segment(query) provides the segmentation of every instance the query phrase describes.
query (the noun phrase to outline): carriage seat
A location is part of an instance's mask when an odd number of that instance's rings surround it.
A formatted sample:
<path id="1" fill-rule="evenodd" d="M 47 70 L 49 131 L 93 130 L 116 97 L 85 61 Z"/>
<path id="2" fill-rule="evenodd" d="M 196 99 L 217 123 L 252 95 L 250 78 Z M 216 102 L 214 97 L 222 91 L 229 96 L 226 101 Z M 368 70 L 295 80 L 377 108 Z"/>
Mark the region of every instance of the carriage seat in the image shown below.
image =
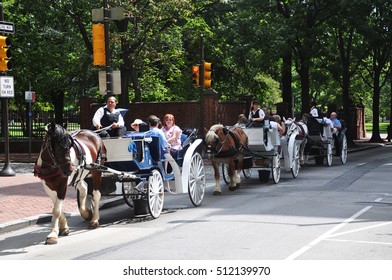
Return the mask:
<path id="1" fill-rule="evenodd" d="M 307 122 L 308 132 L 309 135 L 318 135 L 323 133 L 323 131 L 325 123 L 324 119 L 321 117 L 309 117 Z"/>

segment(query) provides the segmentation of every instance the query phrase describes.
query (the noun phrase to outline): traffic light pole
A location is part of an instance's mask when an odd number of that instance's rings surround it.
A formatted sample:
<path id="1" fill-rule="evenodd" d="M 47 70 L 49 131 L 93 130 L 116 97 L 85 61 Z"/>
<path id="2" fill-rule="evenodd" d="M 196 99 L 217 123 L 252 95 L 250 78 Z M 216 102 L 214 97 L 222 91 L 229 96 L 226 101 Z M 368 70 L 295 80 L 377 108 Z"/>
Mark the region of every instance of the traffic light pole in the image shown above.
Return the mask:
<path id="1" fill-rule="evenodd" d="M 16 175 L 14 171 L 12 169 L 10 165 L 9 143 L 9 129 L 8 124 L 9 118 L 8 111 L 8 99 L 3 97 L 2 102 L 3 120 L 3 124 L 4 132 L 3 130 L 5 148 L 4 146 L 5 155 L 5 159 L 4 166 L 1 172 L 0 171 L 0 176 L 14 176 Z M 2 1 L 0 0 L 0 21 L 4 20 Z"/>
<path id="2" fill-rule="evenodd" d="M 106 61 L 105 65 L 106 77 L 106 90 L 107 96 L 108 96 L 112 95 L 113 91 L 113 87 L 112 70 L 110 64 L 110 53 L 109 46 L 110 48 L 109 39 L 109 35 L 108 37 L 109 30 L 110 10 L 108 7 L 107 0 L 103 0 L 104 23 L 105 43 Z"/>
<path id="3" fill-rule="evenodd" d="M 202 134 L 204 135 L 204 92 L 204 71 L 203 67 L 204 57 L 204 37 L 202 33 L 201 38 L 201 61 L 200 66 L 199 84 L 201 85 L 200 88 L 200 97 L 201 107 L 200 105 L 201 111 L 201 124 Z"/>

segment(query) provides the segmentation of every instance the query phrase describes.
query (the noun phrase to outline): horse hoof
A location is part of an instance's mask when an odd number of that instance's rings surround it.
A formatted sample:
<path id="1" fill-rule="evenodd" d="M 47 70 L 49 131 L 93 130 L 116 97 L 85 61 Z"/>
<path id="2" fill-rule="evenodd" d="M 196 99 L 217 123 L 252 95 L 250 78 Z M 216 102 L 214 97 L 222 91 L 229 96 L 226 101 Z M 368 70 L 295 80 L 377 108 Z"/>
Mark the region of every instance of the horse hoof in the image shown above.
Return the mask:
<path id="1" fill-rule="evenodd" d="M 69 232 L 69 228 L 65 228 L 67 229 L 61 229 L 59 233 L 60 236 L 68 236 L 70 231 Z"/>
<path id="2" fill-rule="evenodd" d="M 92 222 L 94 223 L 90 223 L 88 229 L 95 229 L 99 227 L 99 223 L 97 222 Z"/>
<path id="3" fill-rule="evenodd" d="M 239 188 L 236 186 L 234 187 L 229 187 L 229 191 L 234 191 Z"/>
<path id="4" fill-rule="evenodd" d="M 215 191 L 214 190 L 213 195 L 221 195 L 221 192 L 219 191 Z"/>
<path id="5" fill-rule="evenodd" d="M 46 239 L 45 245 L 53 245 L 58 243 L 58 238 L 56 237 L 50 237 Z"/>

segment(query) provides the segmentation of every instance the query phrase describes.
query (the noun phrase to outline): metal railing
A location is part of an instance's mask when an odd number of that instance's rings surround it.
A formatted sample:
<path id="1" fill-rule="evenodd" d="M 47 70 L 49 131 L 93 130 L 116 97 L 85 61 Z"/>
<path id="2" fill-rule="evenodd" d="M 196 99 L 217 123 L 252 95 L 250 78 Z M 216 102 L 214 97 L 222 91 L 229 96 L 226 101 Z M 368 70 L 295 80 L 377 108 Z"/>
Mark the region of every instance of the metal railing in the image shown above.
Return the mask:
<path id="1" fill-rule="evenodd" d="M 9 121 L 8 126 L 9 136 L 10 140 L 20 140 L 39 139 L 43 139 L 45 132 L 45 127 L 50 121 L 54 119 L 54 111 L 41 111 L 43 112 L 33 111 L 30 118 L 31 124 L 31 131 L 29 131 L 28 124 L 28 116 L 23 118 L 21 117 L 19 112 L 15 110 L 9 110 Z M 67 131 L 74 131 L 80 129 L 79 113 L 74 111 L 64 111 L 63 119 L 67 126 Z M 4 140 L 4 135 L 1 130 L 0 136 L 0 140 Z"/>

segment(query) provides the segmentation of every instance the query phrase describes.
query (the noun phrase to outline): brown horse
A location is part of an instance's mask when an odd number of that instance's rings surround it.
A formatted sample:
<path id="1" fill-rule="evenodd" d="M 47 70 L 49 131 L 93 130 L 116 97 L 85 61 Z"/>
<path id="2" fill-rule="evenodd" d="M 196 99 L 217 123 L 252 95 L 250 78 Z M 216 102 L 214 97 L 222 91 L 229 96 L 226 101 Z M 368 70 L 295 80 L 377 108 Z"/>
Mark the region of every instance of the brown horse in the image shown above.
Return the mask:
<path id="1" fill-rule="evenodd" d="M 229 167 L 228 174 L 230 179 L 229 186 L 229 190 L 233 191 L 240 186 L 240 174 L 243 165 L 244 153 L 248 146 L 248 137 L 241 128 L 237 127 L 229 129 L 220 124 L 217 124 L 212 126 L 205 136 L 205 142 L 207 146 L 207 153 L 213 165 L 215 176 L 215 188 L 213 194 L 217 195 L 221 194 L 219 164 L 222 163 L 227 163 Z M 235 171 L 235 160 L 238 160 L 237 168 Z"/>
<path id="2" fill-rule="evenodd" d="M 91 172 L 83 167 L 89 164 L 94 163 L 103 164 L 101 156 L 105 151 L 101 138 L 91 130 L 82 130 L 75 132 L 71 135 L 62 126 L 52 123 L 46 126 L 47 131 L 34 170 L 34 174 L 40 178 L 46 192 L 52 199 L 54 206 L 52 212 L 52 226 L 51 231 L 46 240 L 46 244 L 57 244 L 59 235 L 69 235 L 69 227 L 62 208 L 68 186 L 76 186 L 79 191 L 79 211 L 84 219 L 91 219 L 89 228 L 97 228 L 99 225 L 99 203 L 101 195 L 99 190 L 102 178 L 101 173 L 95 170 L 91 171 L 94 186 L 93 189 L 93 211 L 86 206 L 87 190 L 87 184 L 83 179 Z"/>

